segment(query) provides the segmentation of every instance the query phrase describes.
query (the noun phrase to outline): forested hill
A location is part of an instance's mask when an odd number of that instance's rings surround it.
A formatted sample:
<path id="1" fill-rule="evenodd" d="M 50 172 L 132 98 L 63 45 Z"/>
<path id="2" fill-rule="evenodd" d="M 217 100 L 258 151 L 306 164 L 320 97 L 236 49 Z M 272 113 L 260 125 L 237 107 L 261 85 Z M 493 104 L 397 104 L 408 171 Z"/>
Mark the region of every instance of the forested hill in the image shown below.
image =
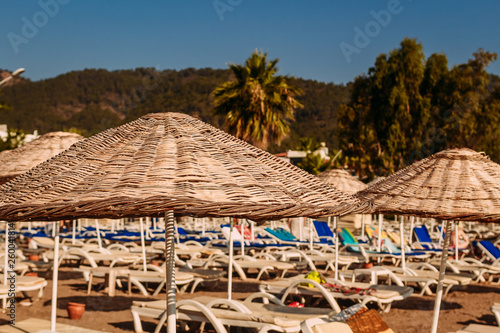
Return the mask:
<path id="1" fill-rule="evenodd" d="M 54 78 L 38 81 L 18 80 L 16 84 L 2 88 L 0 101 L 11 108 L 0 113 L 0 123 L 6 123 L 11 128 L 31 132 L 36 129 L 41 133 L 59 130 L 79 129 L 83 135 L 88 136 L 129 121 L 151 112 L 183 112 L 197 117 L 221 129 L 222 120 L 212 116 L 213 104 L 212 91 L 230 78 L 230 70 L 199 69 L 171 70 L 158 71 L 151 68 L 140 68 L 133 70 L 108 71 L 101 69 L 90 69 L 70 72 Z M 297 110 L 296 117 L 289 139 L 285 140 L 281 147 L 270 147 L 274 151 L 297 147 L 300 137 L 310 137 L 320 141 L 325 141 L 330 148 L 338 148 L 336 113 L 340 104 L 350 102 L 350 87 L 294 78 L 290 82 L 302 89 L 304 93 L 298 98 L 305 108 Z"/>

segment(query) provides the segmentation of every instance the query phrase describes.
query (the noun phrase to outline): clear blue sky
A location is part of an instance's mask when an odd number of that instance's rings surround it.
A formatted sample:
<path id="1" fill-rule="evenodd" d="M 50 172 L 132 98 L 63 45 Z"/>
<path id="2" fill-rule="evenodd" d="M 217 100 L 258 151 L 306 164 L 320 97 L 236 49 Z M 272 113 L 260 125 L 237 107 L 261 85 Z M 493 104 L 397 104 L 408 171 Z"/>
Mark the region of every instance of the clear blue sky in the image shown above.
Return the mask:
<path id="1" fill-rule="evenodd" d="M 136 0 L 0 0 L 0 68 L 14 70 L 20 67 L 26 67 L 25 77 L 35 80 L 53 77 L 69 71 L 87 68 L 126 69 L 141 67 L 155 67 L 159 69 L 181 69 L 189 67 L 227 68 L 226 63 L 243 63 L 255 48 L 267 52 L 270 58 L 279 58 L 280 73 L 327 82 L 346 83 L 368 70 L 379 53 L 386 53 L 397 47 L 404 37 L 416 38 L 423 44 L 426 57 L 435 52 L 444 52 L 452 65 L 466 62 L 479 47 L 500 54 L 500 1 L 422 0 L 345 1 L 322 0 L 313 1 L 281 0 Z M 500 60 L 489 67 L 488 71 L 500 75 Z M 356 47 L 347 58 L 340 45 Z M 379 17 L 379 24 L 371 12 L 391 14 Z M 367 36 L 356 40 L 356 28 Z"/>

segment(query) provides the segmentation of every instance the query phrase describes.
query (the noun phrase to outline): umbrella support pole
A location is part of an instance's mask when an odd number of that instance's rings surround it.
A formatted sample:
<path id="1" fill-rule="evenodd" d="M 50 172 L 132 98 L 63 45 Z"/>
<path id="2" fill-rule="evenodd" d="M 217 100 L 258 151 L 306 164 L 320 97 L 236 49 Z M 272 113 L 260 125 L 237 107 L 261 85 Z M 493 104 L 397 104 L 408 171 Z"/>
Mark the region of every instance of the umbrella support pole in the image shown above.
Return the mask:
<path id="1" fill-rule="evenodd" d="M 446 231 L 441 260 L 439 278 L 436 294 L 436 298 L 434 308 L 433 323 L 432 321 L 431 333 L 436 333 L 437 331 L 439 316 L 440 307 L 443 293 L 443 282 L 445 274 L 448 249 L 451 237 L 450 227 L 451 223 L 450 221 L 446 221 L 446 227 L 447 233 Z"/>
<path id="2" fill-rule="evenodd" d="M 58 279 L 59 257 L 59 221 L 53 222 L 54 232 L 55 230 L 54 245 L 54 249 L 53 272 L 53 280 L 52 293 L 51 316 L 51 327 L 50 332 L 56 332 L 56 325 L 57 303 L 57 289 Z"/>
<path id="3" fill-rule="evenodd" d="M 361 238 L 364 242 L 365 238 L 365 214 L 362 214 L 362 218 L 361 233 Z"/>
<path id="4" fill-rule="evenodd" d="M 228 300 L 232 300 L 232 280 L 233 260 L 233 243 L 234 241 L 232 235 L 233 237 L 233 231 L 234 225 L 233 218 L 230 219 L 230 223 L 229 244 L 229 251 L 228 256 L 229 254 L 228 265 Z"/>
<path id="5" fill-rule="evenodd" d="M 338 272 L 339 246 L 339 241 L 338 220 L 338 216 L 334 216 L 335 240 L 335 276 L 334 274 L 335 280 L 338 280 L 339 276 Z"/>
<path id="6" fill-rule="evenodd" d="M 175 248 L 174 233 L 175 231 L 174 212 L 170 210 L 165 213 L 165 236 L 166 246 L 165 251 L 166 263 L 167 295 L 166 299 L 167 305 L 167 333 L 176 333 L 176 303 L 175 270 Z"/>
<path id="7" fill-rule="evenodd" d="M 405 252 L 404 235 L 404 218 L 402 215 L 400 218 L 400 239 L 401 257 L 401 266 L 404 271 L 406 268 Z"/>

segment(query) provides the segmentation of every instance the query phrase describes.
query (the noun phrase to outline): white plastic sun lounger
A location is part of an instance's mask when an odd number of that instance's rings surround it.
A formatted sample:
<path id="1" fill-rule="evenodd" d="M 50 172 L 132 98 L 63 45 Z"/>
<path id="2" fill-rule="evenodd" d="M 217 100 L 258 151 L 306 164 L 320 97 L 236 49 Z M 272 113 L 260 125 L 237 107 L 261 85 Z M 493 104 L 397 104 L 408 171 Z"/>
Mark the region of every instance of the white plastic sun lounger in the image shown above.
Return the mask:
<path id="1" fill-rule="evenodd" d="M 206 297 L 199 297 L 188 300 L 177 301 L 177 320 L 188 322 L 209 322 L 218 333 L 227 333 L 225 326 L 253 328 L 261 332 L 275 331 L 280 332 L 300 332 L 300 322 L 310 318 L 327 317 L 335 313 L 330 309 L 302 308 L 293 308 L 286 306 L 272 295 L 261 293 L 250 295 L 245 301 L 239 301 Z M 131 308 L 136 333 L 142 333 L 141 317 L 155 318 L 160 320 L 154 332 L 159 332 L 165 322 L 165 317 L 166 301 L 140 302 L 136 301 Z M 260 298 L 274 303 L 254 303 L 253 301 Z"/>
<path id="2" fill-rule="evenodd" d="M 367 294 L 359 293 L 345 293 L 328 289 L 324 286 L 316 281 L 304 278 L 303 274 L 290 279 L 284 279 L 277 281 L 270 281 L 265 283 L 261 283 L 259 288 L 261 292 L 269 293 L 281 296 L 282 303 L 287 299 L 288 295 L 307 295 L 324 297 L 332 309 L 339 313 L 342 310 L 335 299 L 348 299 L 366 304 L 374 301 L 384 312 L 389 312 L 392 302 L 405 299 L 413 293 L 413 288 L 404 286 L 382 285 L 375 285 L 367 283 L 355 282 L 345 282 L 332 279 L 326 279 L 327 283 L 348 288 L 366 289 L 370 289 L 371 293 Z M 312 287 L 306 285 L 312 285 Z"/>

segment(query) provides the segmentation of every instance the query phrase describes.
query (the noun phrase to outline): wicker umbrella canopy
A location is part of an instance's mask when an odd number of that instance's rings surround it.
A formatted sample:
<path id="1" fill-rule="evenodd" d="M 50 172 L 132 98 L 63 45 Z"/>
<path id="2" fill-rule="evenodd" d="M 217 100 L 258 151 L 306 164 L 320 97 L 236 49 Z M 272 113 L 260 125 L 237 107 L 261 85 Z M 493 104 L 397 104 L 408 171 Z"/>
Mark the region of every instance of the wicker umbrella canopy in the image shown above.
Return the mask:
<path id="1" fill-rule="evenodd" d="M 443 150 L 442 151 L 415 163 L 376 183 L 356 195 L 359 199 L 373 201 L 373 210 L 382 213 L 431 217 L 444 220 L 453 220 L 495 222 L 500 221 L 500 165 L 492 161 L 485 155 L 467 148 Z"/>
<path id="2" fill-rule="evenodd" d="M 177 215 L 245 217 L 254 220 L 271 219 L 292 216 L 309 216 L 345 214 L 357 209 L 364 204 L 346 194 L 328 186 L 315 177 L 255 147 L 188 115 L 177 113 L 152 113 L 117 128 L 111 129 L 79 142 L 64 152 L 0 187 L 0 219 L 12 221 L 23 220 L 54 220 L 83 217 L 109 218 L 143 216 L 161 216 L 172 209 Z"/>
<path id="3" fill-rule="evenodd" d="M 368 186 L 350 174 L 347 170 L 341 169 L 330 169 L 318 175 L 320 179 L 332 185 L 337 189 L 344 192 L 352 195 L 366 188 Z"/>
<path id="4" fill-rule="evenodd" d="M 355 195 L 362 200 L 369 200 L 373 202 L 375 211 L 381 213 L 392 213 L 400 215 L 413 215 L 431 217 L 447 221 L 446 230 L 451 230 L 451 220 L 458 220 L 488 222 L 500 222 L 500 165 L 492 161 L 485 155 L 466 148 L 442 151 L 415 163 L 380 181 Z M 443 246 L 433 319 L 430 333 L 437 333 L 439 315 L 448 249 L 452 232 L 447 232 Z"/>
<path id="5" fill-rule="evenodd" d="M 13 178 L 26 172 L 37 165 L 49 159 L 68 148 L 73 144 L 83 139 L 83 137 L 75 133 L 63 132 L 52 132 L 43 135 L 36 139 L 18 148 L 12 150 L 8 150 L 0 152 L 0 185 Z"/>

